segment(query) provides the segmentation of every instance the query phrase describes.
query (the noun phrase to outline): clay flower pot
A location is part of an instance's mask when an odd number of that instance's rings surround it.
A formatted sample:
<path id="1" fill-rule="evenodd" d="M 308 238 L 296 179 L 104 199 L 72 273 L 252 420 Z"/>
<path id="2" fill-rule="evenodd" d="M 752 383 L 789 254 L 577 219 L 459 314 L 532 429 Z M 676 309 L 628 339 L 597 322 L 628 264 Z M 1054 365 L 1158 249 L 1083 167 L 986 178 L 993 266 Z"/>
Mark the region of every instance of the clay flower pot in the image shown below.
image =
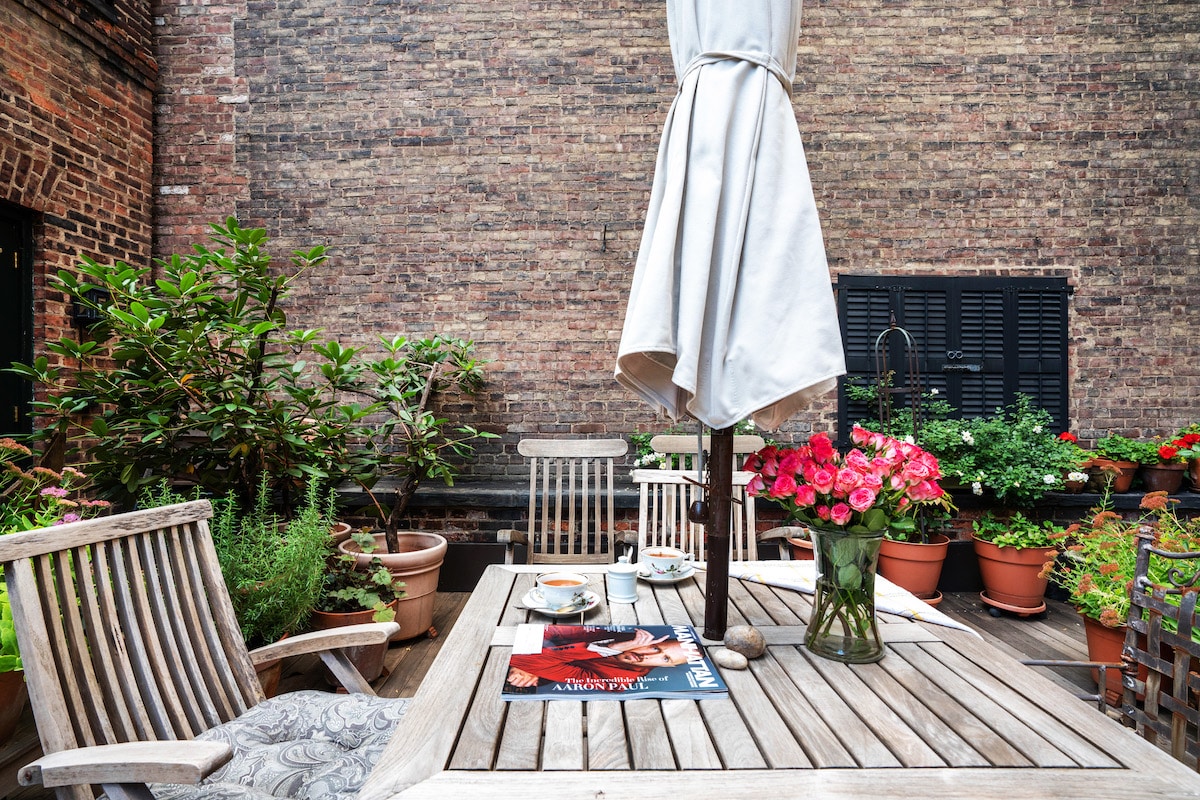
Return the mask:
<path id="1" fill-rule="evenodd" d="M 1164 491 L 1171 495 L 1178 492 L 1182 484 L 1187 465 L 1183 463 L 1164 463 L 1166 464 L 1141 465 L 1140 473 L 1146 492 Z"/>
<path id="2" fill-rule="evenodd" d="M 347 656 L 367 681 L 375 681 L 383 672 L 388 646 L 388 642 L 378 644 L 357 646 L 346 649 Z M 310 618 L 310 626 L 312 630 L 325 630 L 334 628 L 373 622 L 374 610 L 367 609 L 362 611 L 348 612 L 335 612 L 314 610 Z M 325 680 L 332 685 L 338 685 L 331 673 L 325 668 Z M 399 601 L 394 601 L 391 607 L 395 610 Z"/>
<path id="3" fill-rule="evenodd" d="M 906 589 L 919 598 L 935 604 L 941 600 L 937 587 L 944 561 L 948 552 L 949 538 L 942 534 L 932 534 L 930 543 L 897 541 L 886 539 L 882 543 L 879 557 L 878 570 L 886 579 Z"/>
<path id="4" fill-rule="evenodd" d="M 441 568 L 447 549 L 447 540 L 439 534 L 424 532 L 400 532 L 400 553 L 387 553 L 383 533 L 374 534 L 377 548 L 373 554 L 364 554 L 351 538 L 338 544 L 340 551 L 354 555 L 360 567 L 366 569 L 374 557 L 379 557 L 383 565 L 396 577 L 405 583 L 405 597 L 400 599 L 395 620 L 402 628 L 393 638 L 393 642 L 413 638 L 431 630 L 435 597 Z"/>
<path id="5" fill-rule="evenodd" d="M 1039 576 L 1046 562 L 1054 558 L 1058 548 L 1052 547 L 1035 547 L 1027 548 L 1001 547 L 973 536 L 975 552 L 978 558 L 981 577 L 985 588 L 982 598 L 988 605 L 1023 614 L 1036 613 L 1045 610 L 1044 596 L 1048 583 L 1048 577 Z"/>

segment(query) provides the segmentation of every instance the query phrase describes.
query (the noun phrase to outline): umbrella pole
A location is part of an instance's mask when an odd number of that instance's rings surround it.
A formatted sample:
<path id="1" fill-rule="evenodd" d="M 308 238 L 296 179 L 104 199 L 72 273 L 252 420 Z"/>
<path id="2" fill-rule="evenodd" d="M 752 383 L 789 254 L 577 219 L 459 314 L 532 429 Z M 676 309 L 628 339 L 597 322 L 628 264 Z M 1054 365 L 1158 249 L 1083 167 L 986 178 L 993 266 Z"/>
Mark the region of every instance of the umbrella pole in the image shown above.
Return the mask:
<path id="1" fill-rule="evenodd" d="M 707 568 L 706 601 L 703 637 L 712 640 L 722 640 L 727 626 L 729 554 L 730 550 L 730 525 L 732 502 L 733 427 L 712 431 L 709 464 L 709 516 L 706 535 L 706 554 Z"/>

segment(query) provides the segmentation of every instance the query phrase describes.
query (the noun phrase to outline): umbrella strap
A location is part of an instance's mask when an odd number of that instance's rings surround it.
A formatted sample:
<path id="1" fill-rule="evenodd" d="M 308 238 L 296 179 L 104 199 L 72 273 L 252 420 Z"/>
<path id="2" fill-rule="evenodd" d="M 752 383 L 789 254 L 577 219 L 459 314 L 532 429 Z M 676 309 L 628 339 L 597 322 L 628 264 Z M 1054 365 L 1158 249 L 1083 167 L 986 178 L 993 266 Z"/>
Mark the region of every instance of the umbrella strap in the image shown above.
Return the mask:
<path id="1" fill-rule="evenodd" d="M 705 51 L 691 59 L 678 80 L 678 85 L 682 87 L 690 73 L 703 66 L 709 65 L 720 61 L 735 60 L 745 61 L 768 70 L 778 79 L 790 98 L 793 93 L 793 87 L 792 78 L 785 70 L 782 64 L 769 53 L 754 51 Z"/>

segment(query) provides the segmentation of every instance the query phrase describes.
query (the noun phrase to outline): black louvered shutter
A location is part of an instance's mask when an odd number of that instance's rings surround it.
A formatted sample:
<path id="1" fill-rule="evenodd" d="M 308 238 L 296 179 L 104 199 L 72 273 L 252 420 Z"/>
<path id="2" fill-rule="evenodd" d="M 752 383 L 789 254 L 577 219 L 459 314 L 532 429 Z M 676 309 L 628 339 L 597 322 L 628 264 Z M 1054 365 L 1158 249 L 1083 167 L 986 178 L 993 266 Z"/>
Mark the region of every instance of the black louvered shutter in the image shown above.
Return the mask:
<path id="1" fill-rule="evenodd" d="M 1018 392 L 1031 396 L 1036 404 L 1049 412 L 1059 430 L 1067 429 L 1067 381 L 1066 366 L 1068 285 L 1063 278 L 946 278 L 839 275 L 837 291 L 849 380 L 873 381 L 876 373 L 875 341 L 887 328 L 894 313 L 897 324 L 911 334 L 918 347 L 922 392 L 934 389 L 966 418 L 987 414 L 1013 401 Z M 854 421 L 875 416 L 876 410 L 847 399 L 843 383 L 839 393 L 839 431 L 844 435 Z M 902 368 L 905 363 L 898 336 L 891 336 L 888 366 Z M 905 383 L 901 374 L 895 383 Z"/>

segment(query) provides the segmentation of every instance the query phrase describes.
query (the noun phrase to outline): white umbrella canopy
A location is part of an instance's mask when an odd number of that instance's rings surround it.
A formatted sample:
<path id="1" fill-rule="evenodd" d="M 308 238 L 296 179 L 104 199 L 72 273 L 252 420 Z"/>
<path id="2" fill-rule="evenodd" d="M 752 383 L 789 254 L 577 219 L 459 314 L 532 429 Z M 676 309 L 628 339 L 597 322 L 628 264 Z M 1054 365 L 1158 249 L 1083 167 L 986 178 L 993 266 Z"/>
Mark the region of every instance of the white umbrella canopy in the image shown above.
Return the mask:
<path id="1" fill-rule="evenodd" d="M 846 367 L 816 205 L 791 101 L 802 0 L 667 0 L 667 15 L 678 92 L 666 120 L 617 360 L 616 379 L 675 419 L 689 415 L 715 429 L 728 428 L 746 418 L 771 431 L 833 386 Z"/>

